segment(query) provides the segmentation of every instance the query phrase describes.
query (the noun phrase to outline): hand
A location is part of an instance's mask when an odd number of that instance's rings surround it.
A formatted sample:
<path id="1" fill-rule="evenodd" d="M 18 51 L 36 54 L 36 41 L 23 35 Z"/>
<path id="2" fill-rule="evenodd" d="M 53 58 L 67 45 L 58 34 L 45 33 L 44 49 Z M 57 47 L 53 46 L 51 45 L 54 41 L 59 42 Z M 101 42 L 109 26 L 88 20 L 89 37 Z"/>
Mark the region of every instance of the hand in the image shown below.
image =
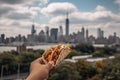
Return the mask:
<path id="1" fill-rule="evenodd" d="M 54 62 L 52 61 L 46 64 L 40 64 L 43 62 L 42 59 L 43 58 L 39 58 L 35 60 L 31 63 L 30 69 L 30 73 L 26 80 L 47 80 L 47 79 L 49 75 L 50 70 L 53 69 L 54 65 Z"/>

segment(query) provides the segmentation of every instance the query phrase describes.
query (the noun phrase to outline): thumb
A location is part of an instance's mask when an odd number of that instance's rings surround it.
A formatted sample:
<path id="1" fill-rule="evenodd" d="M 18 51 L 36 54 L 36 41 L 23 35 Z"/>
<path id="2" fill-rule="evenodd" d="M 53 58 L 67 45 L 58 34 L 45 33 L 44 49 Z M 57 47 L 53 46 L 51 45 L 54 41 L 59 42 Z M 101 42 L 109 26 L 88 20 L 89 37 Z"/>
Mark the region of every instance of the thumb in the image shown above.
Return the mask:
<path id="1" fill-rule="evenodd" d="M 51 61 L 46 64 L 48 65 L 46 65 L 49 70 L 50 70 L 54 67 L 54 63 L 55 62 Z"/>

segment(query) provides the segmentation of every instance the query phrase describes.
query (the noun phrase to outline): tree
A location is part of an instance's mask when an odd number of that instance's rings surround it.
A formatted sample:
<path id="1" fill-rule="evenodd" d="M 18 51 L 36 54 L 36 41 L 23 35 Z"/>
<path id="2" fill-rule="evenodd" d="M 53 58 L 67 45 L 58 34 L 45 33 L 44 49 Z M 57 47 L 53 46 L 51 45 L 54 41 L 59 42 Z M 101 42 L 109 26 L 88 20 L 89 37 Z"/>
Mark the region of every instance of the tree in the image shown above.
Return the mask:
<path id="1" fill-rule="evenodd" d="M 112 47 L 105 46 L 102 50 L 103 53 L 107 55 L 111 55 L 116 52 L 116 48 Z"/>
<path id="2" fill-rule="evenodd" d="M 94 64 L 94 66 L 100 74 L 101 71 L 102 72 L 105 65 L 106 64 L 102 61 L 96 61 Z"/>
<path id="3" fill-rule="evenodd" d="M 27 64 L 28 62 L 28 64 L 32 62 L 34 60 L 40 57 L 40 55 L 38 54 L 33 53 L 29 52 L 24 52 L 20 54 L 20 58 L 21 64 Z"/>
<path id="4" fill-rule="evenodd" d="M 15 63 L 15 56 L 9 53 L 3 53 L 5 54 L 0 54 L 0 64 L 3 65 L 10 65 Z"/>
<path id="5" fill-rule="evenodd" d="M 37 54 L 42 55 L 44 52 L 44 50 L 40 49 L 36 50 L 30 49 L 28 49 L 28 52 L 33 53 L 39 53 Z"/>
<path id="6" fill-rule="evenodd" d="M 73 56 L 77 56 L 81 55 L 81 53 L 75 50 L 71 50 L 71 51 L 67 57 L 65 58 L 72 58 Z"/>
<path id="7" fill-rule="evenodd" d="M 69 62 L 65 62 L 63 63 L 58 66 L 57 67 L 50 76 L 48 80 L 80 80 L 80 77 L 78 71 L 77 71 L 74 63 Z"/>
<path id="8" fill-rule="evenodd" d="M 3 74 L 5 75 L 8 75 L 14 73 L 16 73 L 17 69 L 16 68 L 17 63 L 14 55 L 10 53 L 2 53 L 4 54 L 0 54 L 0 70 L 2 65 L 3 66 L 4 66 L 3 70 L 4 68 L 4 72 L 8 72 Z"/>
<path id="9" fill-rule="evenodd" d="M 104 54 L 100 51 L 96 50 L 98 51 L 96 51 L 93 53 L 93 57 L 104 57 Z"/>
<path id="10" fill-rule="evenodd" d="M 86 44 L 78 44 L 80 45 L 76 45 L 76 46 L 72 48 L 78 51 L 80 51 L 84 53 L 93 53 L 94 51 L 94 47 L 92 45 Z"/>
<path id="11" fill-rule="evenodd" d="M 41 55 L 44 53 L 44 50 L 40 49 L 36 50 L 33 50 L 33 53 L 37 53 Z"/>
<path id="12" fill-rule="evenodd" d="M 78 60 L 78 62 L 76 63 L 77 71 L 78 71 L 80 76 L 82 77 L 81 80 L 85 80 L 88 79 L 88 78 L 93 76 L 97 74 L 97 70 L 96 72 L 95 68 L 91 67 L 93 66 L 91 65 L 86 61 L 82 59 Z"/>
<path id="13" fill-rule="evenodd" d="M 110 61 L 106 61 L 106 63 L 103 70 L 101 74 L 103 78 L 103 79 L 108 80 L 120 80 L 120 64 L 119 59 L 120 61 L 120 56 L 117 56 L 116 58 Z"/>
<path id="14" fill-rule="evenodd" d="M 88 80 L 102 80 L 96 75 L 91 78 L 87 79 Z"/>
<path id="15" fill-rule="evenodd" d="M 26 52 L 24 52 L 19 55 L 19 59 L 20 63 L 18 64 L 20 64 L 20 68 L 21 72 L 28 72 L 29 71 L 30 63 L 34 60 L 40 57 L 42 55 L 40 55 L 36 53 Z"/>

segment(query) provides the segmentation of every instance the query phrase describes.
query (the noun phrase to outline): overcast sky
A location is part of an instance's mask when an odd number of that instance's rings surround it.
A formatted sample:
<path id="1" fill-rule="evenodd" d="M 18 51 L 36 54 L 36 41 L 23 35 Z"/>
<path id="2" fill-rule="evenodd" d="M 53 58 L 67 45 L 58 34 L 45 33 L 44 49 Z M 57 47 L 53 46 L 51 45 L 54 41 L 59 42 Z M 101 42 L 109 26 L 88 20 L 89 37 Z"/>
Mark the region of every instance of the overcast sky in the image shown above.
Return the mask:
<path id="1" fill-rule="evenodd" d="M 36 28 L 38 34 L 42 29 L 45 30 L 45 26 L 49 26 L 50 28 L 57 27 L 57 28 L 61 25 L 63 26 L 64 32 L 65 34 L 65 20 L 67 11 L 69 12 L 70 26 L 70 33 L 81 31 L 81 27 L 83 26 L 86 28 L 84 29 L 89 29 L 89 33 L 91 36 L 91 34 L 95 36 L 97 35 L 97 28 L 101 28 L 103 30 L 106 37 L 109 35 L 113 35 L 114 32 L 117 32 L 117 36 L 119 36 L 120 38 L 120 0 L 0 0 L 0 34 L 4 34 L 3 33 L 8 37 L 13 36 L 19 35 L 17 34 L 25 35 L 30 34 L 31 28 L 32 23 L 33 25 L 33 21 L 34 21 Z"/>

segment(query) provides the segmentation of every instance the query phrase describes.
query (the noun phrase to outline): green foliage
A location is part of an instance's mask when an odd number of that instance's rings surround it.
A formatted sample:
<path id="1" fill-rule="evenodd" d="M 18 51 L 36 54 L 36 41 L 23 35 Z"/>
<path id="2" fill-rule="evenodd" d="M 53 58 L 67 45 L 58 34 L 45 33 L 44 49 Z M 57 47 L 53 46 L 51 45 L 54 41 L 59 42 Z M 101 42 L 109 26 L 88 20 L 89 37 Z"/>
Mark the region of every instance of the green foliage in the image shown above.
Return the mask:
<path id="1" fill-rule="evenodd" d="M 106 46 L 101 48 L 96 48 L 94 54 L 93 52 L 93 57 L 102 57 L 112 55 L 114 55 L 117 51 L 115 47 L 110 47 Z"/>
<path id="2" fill-rule="evenodd" d="M 55 70 L 51 73 L 49 79 L 47 80 L 120 80 L 120 56 L 117 55 L 115 59 L 107 61 L 104 62 L 104 64 L 100 62 L 98 63 L 89 63 L 86 61 L 81 59 L 79 60 L 75 63 L 68 62 L 64 62 L 57 66 Z M 13 74 L 17 73 L 18 64 L 20 64 L 20 71 L 23 72 L 28 72 L 29 70 L 30 65 L 29 64 L 34 60 L 39 57 L 43 54 L 44 50 L 33 50 L 31 49 L 27 51 L 29 52 L 18 53 L 14 51 L 10 52 L 5 52 L 2 54 L 0 54 L 0 69 L 2 64 L 3 66 L 4 64 L 4 71 L 7 72 L 3 74 L 5 75 Z M 86 44 L 81 44 L 71 48 L 75 50 L 70 51 L 72 52 L 66 57 L 68 58 L 72 58 L 73 56 L 82 55 L 86 53 L 93 53 L 93 56 L 96 57 L 102 57 L 107 55 L 111 55 L 116 52 L 116 49 L 114 47 L 110 47 L 100 48 L 94 49 L 94 47 L 90 45 Z"/>
<path id="3" fill-rule="evenodd" d="M 120 80 L 120 64 L 119 59 L 120 61 L 120 56 L 117 57 L 117 58 L 111 61 L 107 61 L 103 71 L 101 74 L 103 79 L 108 80 Z"/>
<path id="4" fill-rule="evenodd" d="M 95 63 L 94 62 L 94 67 L 93 64 L 89 63 L 84 60 L 81 59 L 79 60 L 75 63 L 67 62 L 63 62 L 62 64 L 58 65 L 56 69 L 53 71 L 48 80 L 120 80 L 120 62 L 119 64 L 120 57 L 113 60 L 104 62 L 103 61 L 99 61 Z"/>
<path id="5" fill-rule="evenodd" d="M 37 53 L 41 55 L 44 53 L 44 50 L 40 49 L 36 50 L 30 49 L 28 49 L 28 52 L 33 53 Z"/>
<path id="6" fill-rule="evenodd" d="M 20 54 L 16 51 L 12 50 L 11 53 L 12 54 L 17 56 L 18 55 Z"/>
<path id="7" fill-rule="evenodd" d="M 16 72 L 15 68 L 16 69 L 17 62 L 14 55 L 10 53 L 5 52 L 4 54 L 0 54 L 0 71 L 2 66 L 5 68 L 3 68 L 5 72 L 8 72 L 3 74 L 5 75 L 15 73 Z"/>
<path id="8" fill-rule="evenodd" d="M 21 53 L 19 56 L 19 60 L 20 68 L 21 72 L 28 72 L 29 71 L 30 63 L 34 60 L 40 57 L 41 56 L 37 53 L 25 52 Z"/>
<path id="9" fill-rule="evenodd" d="M 78 51 L 80 51 L 84 53 L 93 53 L 94 51 L 94 47 L 92 45 L 86 44 L 78 44 L 80 45 L 76 45 L 76 46 L 72 48 Z"/>
<path id="10" fill-rule="evenodd" d="M 34 53 L 36 53 L 36 52 L 40 54 L 41 56 L 44 52 L 44 50 L 40 49 L 36 50 L 34 50 Z"/>
<path id="11" fill-rule="evenodd" d="M 93 65 L 91 65 L 86 61 L 81 59 L 77 61 L 79 62 L 76 63 L 77 70 L 79 73 L 79 75 L 83 76 L 81 78 L 82 80 L 86 80 L 88 78 L 93 76 L 97 73 L 96 69 L 91 66 Z"/>
<path id="12" fill-rule="evenodd" d="M 90 77 L 92 77 L 97 74 L 97 72 L 95 68 L 87 62 L 84 60 L 80 60 L 76 63 L 66 62 L 61 63 L 63 64 L 58 65 L 56 69 L 53 71 L 48 80 L 85 80 L 89 78 Z"/>
<path id="13" fill-rule="evenodd" d="M 97 71 L 98 73 L 102 72 L 104 67 L 105 67 L 105 65 L 104 61 L 98 61 L 94 62 L 94 65 L 93 65 Z"/>
<path id="14" fill-rule="evenodd" d="M 96 75 L 91 78 L 87 79 L 88 80 L 102 80 L 99 78 L 100 77 Z"/>
<path id="15" fill-rule="evenodd" d="M 0 57 L 0 64 L 3 65 L 11 65 L 15 63 L 15 56 L 9 53 L 3 53 L 5 54 L 1 54 Z"/>
<path id="16" fill-rule="evenodd" d="M 105 46 L 102 50 L 103 53 L 107 55 L 114 55 L 112 54 L 116 52 L 116 48 L 112 47 L 109 47 Z"/>
<path id="17" fill-rule="evenodd" d="M 23 72 L 28 72 L 29 70 L 29 66 L 31 65 L 29 65 L 32 61 L 41 56 L 41 55 L 43 51 L 44 50 L 34 50 L 31 52 L 27 52 L 19 53 L 19 54 L 15 51 L 7 52 L 3 52 L 5 53 L 0 54 L 0 71 L 1 73 L 1 68 L 3 65 L 4 69 L 3 67 L 4 73 L 4 75 L 8 75 L 17 73 L 18 65 L 19 63 L 20 65 L 20 71 Z"/>
<path id="18" fill-rule="evenodd" d="M 77 71 L 76 66 L 74 63 L 66 62 L 63 63 L 58 66 L 57 67 L 54 71 L 54 73 L 53 71 L 48 80 L 80 80 L 81 76 L 79 76 L 79 72 Z"/>
<path id="19" fill-rule="evenodd" d="M 38 54 L 33 53 L 29 52 L 24 52 L 20 54 L 20 58 L 21 64 L 28 64 L 34 60 L 40 57 L 40 55 Z"/>
<path id="20" fill-rule="evenodd" d="M 93 54 L 93 57 L 104 57 L 105 56 L 102 52 L 97 50 L 97 52 L 96 50 Z"/>
<path id="21" fill-rule="evenodd" d="M 72 58 L 73 56 L 77 56 L 81 55 L 81 53 L 75 50 L 72 50 L 66 58 Z"/>

